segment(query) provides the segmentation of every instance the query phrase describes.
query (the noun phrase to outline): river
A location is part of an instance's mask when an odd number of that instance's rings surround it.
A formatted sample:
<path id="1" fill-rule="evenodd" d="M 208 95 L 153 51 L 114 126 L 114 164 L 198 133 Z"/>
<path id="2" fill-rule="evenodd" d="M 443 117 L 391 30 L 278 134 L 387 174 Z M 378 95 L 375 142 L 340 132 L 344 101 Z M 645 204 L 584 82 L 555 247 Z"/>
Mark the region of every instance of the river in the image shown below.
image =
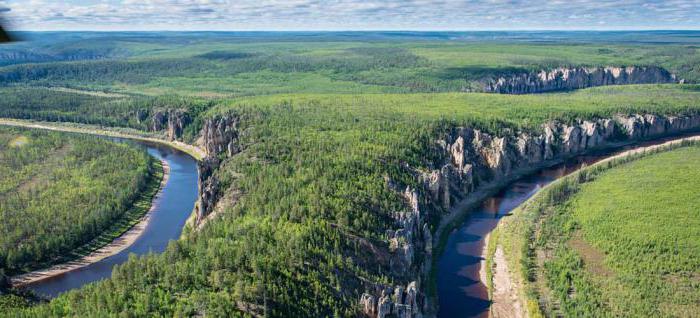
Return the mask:
<path id="1" fill-rule="evenodd" d="M 111 276 L 113 267 L 126 261 L 130 254 L 142 255 L 150 253 L 160 253 L 164 251 L 170 240 L 178 239 L 186 222 L 192 211 L 197 197 L 198 168 L 196 160 L 189 155 L 165 145 L 138 141 L 130 141 L 118 138 L 110 138 L 116 141 L 127 142 L 146 148 L 147 152 L 156 158 L 166 161 L 170 167 L 170 177 L 153 203 L 155 207 L 150 220 L 145 230 L 132 245 L 119 253 L 78 269 L 27 285 L 26 288 L 30 289 L 43 296 L 54 297 L 61 293 Z"/>
<path id="2" fill-rule="evenodd" d="M 631 149 L 659 144 L 681 137 L 676 136 L 657 139 L 617 148 L 604 150 L 589 154 L 577 156 L 565 162 L 538 171 L 513 182 L 494 195 L 483 201 L 479 207 L 467 212 L 469 216 L 461 226 L 450 233 L 443 254 L 438 258 L 437 279 L 439 305 L 438 317 L 488 317 L 491 303 L 488 298 L 488 290 L 481 280 L 479 275 L 485 238 L 496 226 L 499 220 L 535 194 L 538 190 L 557 179 L 579 169 L 584 164 L 589 165 L 606 158 Z M 681 136 L 686 137 L 697 134 L 686 134 Z"/>

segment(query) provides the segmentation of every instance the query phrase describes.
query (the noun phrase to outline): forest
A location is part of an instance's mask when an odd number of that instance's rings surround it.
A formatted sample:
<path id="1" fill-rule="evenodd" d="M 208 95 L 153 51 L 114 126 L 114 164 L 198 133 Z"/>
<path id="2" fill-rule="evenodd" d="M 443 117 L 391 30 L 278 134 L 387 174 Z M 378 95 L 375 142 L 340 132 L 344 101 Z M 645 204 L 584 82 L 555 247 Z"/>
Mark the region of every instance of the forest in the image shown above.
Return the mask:
<path id="1" fill-rule="evenodd" d="M 0 73 L 0 117 L 89 124 L 95 126 L 124 127 L 165 135 L 166 127 L 154 126 L 168 110 L 184 111 L 188 119 L 181 141 L 197 144 L 205 122 L 224 117 L 236 119 L 236 155 L 213 154 L 222 162 L 214 172 L 221 195 L 216 217 L 197 230 L 189 228 L 182 239 L 171 242 L 163 254 L 135 256 L 115 268 L 111 278 L 76 289 L 47 302 L 23 302 L 14 297 L 0 297 L 0 305 L 14 308 L 1 316 L 185 316 L 356 317 L 362 312 L 358 300 L 374 283 L 392 286 L 408 284 L 415 273 L 398 273 L 388 264 L 389 236 L 398 229 L 393 215 L 410 207 L 396 187 L 421 187 L 416 175 L 438 168 L 439 136 L 464 126 L 501 136 L 541 130 L 544 123 L 554 121 L 567 123 L 624 114 L 694 115 L 700 113 L 700 78 L 698 41 L 681 35 L 613 35 L 596 42 L 587 35 L 568 35 L 566 40 L 542 43 L 535 39 L 514 40 L 499 34 L 496 40 L 453 40 L 458 34 L 427 34 L 341 33 L 316 35 L 223 33 L 121 34 L 77 33 L 69 40 L 72 48 L 97 46 L 109 48 L 77 59 L 66 58 L 66 48 L 39 34 L 34 36 L 45 44 L 31 62 L 4 63 Z M 595 66 L 660 65 L 687 81 L 683 84 L 662 84 L 609 86 L 561 92 L 517 96 L 469 92 L 480 80 L 494 76 L 571 65 Z M 429 214 L 429 230 L 434 232 L 446 210 L 422 205 L 437 212 Z M 105 158 L 113 169 L 129 158 Z M 139 171 L 148 171 L 147 161 L 140 162 Z M 646 42 L 650 37 L 663 39 L 653 45 Z"/>
<path id="2" fill-rule="evenodd" d="M 119 144 L 101 138 L 13 128 L 1 128 L 0 134 L 0 213 L 3 221 L 0 227 L 0 272 L 9 277 L 81 256 L 75 250 L 92 241 L 121 220 L 127 217 L 128 211 L 151 181 L 151 175 L 156 173 L 151 157 L 142 150 L 126 144 Z M 141 211 L 140 216 L 130 216 L 137 219 L 146 211 Z M 83 249 L 82 253 L 88 253 L 90 249 Z"/>

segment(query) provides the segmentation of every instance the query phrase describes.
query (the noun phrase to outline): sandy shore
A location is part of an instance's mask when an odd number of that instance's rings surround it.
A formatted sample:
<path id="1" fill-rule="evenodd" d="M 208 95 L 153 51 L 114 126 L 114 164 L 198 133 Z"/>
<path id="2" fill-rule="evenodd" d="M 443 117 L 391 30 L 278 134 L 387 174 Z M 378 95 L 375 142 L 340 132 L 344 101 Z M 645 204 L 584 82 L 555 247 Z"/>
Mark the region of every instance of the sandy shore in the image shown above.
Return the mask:
<path id="1" fill-rule="evenodd" d="M 162 160 L 163 168 L 163 177 L 158 192 L 153 198 L 149 211 L 143 216 L 139 222 L 122 235 L 103 247 L 79 259 L 65 263 L 55 265 L 51 267 L 16 276 L 11 278 L 13 287 L 20 287 L 56 276 L 78 269 L 99 261 L 110 256 L 117 254 L 129 247 L 143 234 L 149 223 L 156 207 L 155 202 L 161 196 L 161 191 L 169 179 L 170 171 L 170 167 L 166 161 Z"/>
<path id="2" fill-rule="evenodd" d="M 525 316 L 524 310 L 519 298 L 518 290 L 519 286 L 511 278 L 504 252 L 502 247 L 498 246 L 494 254 L 493 261 L 494 265 L 493 270 L 493 295 L 492 304 L 490 310 L 490 316 L 496 318 L 520 318 Z"/>
<path id="3" fill-rule="evenodd" d="M 500 318 L 505 317 L 522 317 L 526 316 L 525 310 L 520 300 L 520 285 L 516 280 L 512 279 L 508 266 L 508 262 L 503 251 L 502 247 L 498 245 L 492 259 L 493 264 L 492 271 L 492 304 L 490 310 L 490 317 Z M 625 157 L 631 155 L 652 151 L 656 149 L 681 143 L 684 141 L 700 141 L 700 136 L 694 136 L 676 139 L 655 145 L 628 150 L 601 160 L 593 165 L 604 164 L 612 160 Z M 489 235 L 485 238 L 485 243 L 482 253 L 482 259 L 480 273 L 480 278 L 485 285 L 487 279 L 486 274 L 486 258 L 489 257 L 487 250 Z M 547 187 L 555 183 L 550 184 L 539 190 L 538 193 Z"/>

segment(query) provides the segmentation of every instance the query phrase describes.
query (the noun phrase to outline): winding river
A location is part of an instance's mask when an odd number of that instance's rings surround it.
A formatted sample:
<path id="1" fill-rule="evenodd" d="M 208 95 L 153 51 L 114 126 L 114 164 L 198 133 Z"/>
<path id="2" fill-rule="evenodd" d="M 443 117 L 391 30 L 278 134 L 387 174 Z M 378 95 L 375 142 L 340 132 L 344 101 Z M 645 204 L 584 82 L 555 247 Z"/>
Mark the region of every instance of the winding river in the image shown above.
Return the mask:
<path id="1" fill-rule="evenodd" d="M 125 262 L 131 254 L 142 255 L 150 253 L 159 253 L 165 250 L 170 240 L 178 239 L 185 224 L 193 209 L 197 196 L 198 169 L 196 160 L 189 155 L 165 145 L 140 141 L 135 141 L 118 138 L 111 138 L 116 141 L 131 143 L 146 149 L 150 155 L 167 162 L 170 167 L 170 177 L 153 203 L 155 208 L 152 212 L 151 218 L 145 230 L 136 240 L 133 244 L 117 254 L 108 257 L 99 261 L 66 273 L 27 285 L 26 288 L 30 289 L 43 296 L 54 297 L 63 292 L 80 287 L 85 284 L 110 277 L 114 266 Z"/>
<path id="2" fill-rule="evenodd" d="M 698 133 L 657 139 L 617 148 L 600 151 L 575 157 L 564 162 L 538 171 L 513 182 L 494 195 L 483 201 L 480 206 L 469 211 L 469 217 L 461 226 L 450 233 L 443 253 L 438 260 L 437 279 L 439 306 L 438 317 L 489 317 L 490 302 L 488 296 L 488 291 L 480 277 L 480 271 L 485 238 L 496 226 L 501 218 L 507 216 L 510 212 L 535 194 L 538 190 L 557 179 L 579 169 L 584 164 L 589 165 L 606 158 L 630 149 L 660 144 L 671 140 L 698 134 Z"/>

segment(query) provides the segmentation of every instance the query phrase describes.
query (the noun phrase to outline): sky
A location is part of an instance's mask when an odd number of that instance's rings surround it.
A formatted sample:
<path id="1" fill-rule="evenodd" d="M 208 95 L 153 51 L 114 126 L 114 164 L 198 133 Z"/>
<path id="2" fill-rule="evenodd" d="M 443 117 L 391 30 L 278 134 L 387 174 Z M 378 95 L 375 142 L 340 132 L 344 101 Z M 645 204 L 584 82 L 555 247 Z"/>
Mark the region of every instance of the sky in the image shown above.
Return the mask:
<path id="1" fill-rule="evenodd" d="M 360 30 L 597 30 L 700 29 L 700 0 L 672 0 L 664 1 L 630 0 L 607 1 L 575 0 L 530 1 L 518 0 L 458 1 L 450 0 L 240 0 L 41 0 L 0 0 L 0 14 L 10 30 L 94 30 L 109 31 L 132 30 Z"/>

